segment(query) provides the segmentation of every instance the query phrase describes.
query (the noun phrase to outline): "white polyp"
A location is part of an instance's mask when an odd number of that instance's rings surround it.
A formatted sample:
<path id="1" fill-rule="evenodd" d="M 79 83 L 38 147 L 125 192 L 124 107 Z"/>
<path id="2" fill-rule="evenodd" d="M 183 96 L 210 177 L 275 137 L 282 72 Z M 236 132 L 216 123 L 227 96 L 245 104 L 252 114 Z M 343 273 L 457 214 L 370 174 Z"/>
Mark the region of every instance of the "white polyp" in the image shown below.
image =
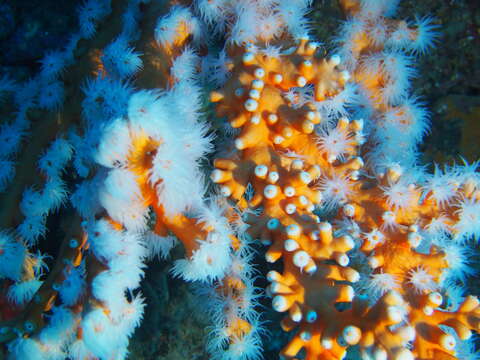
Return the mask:
<path id="1" fill-rule="evenodd" d="M 302 319 L 303 317 L 301 312 L 300 311 L 296 311 L 291 313 L 290 314 L 290 318 L 295 322 L 299 323 Z"/>
<path id="2" fill-rule="evenodd" d="M 300 227 L 296 224 L 292 224 L 286 227 L 286 229 L 287 235 L 291 237 L 297 237 L 299 236 L 301 231 L 300 232 Z"/>
<path id="3" fill-rule="evenodd" d="M 250 64 L 254 59 L 254 54 L 250 52 L 247 52 L 243 55 L 242 60 L 244 64 Z"/>
<path id="4" fill-rule="evenodd" d="M 411 351 L 405 348 L 402 348 L 395 352 L 395 353 L 392 358 L 392 360 L 414 360 L 415 358 Z"/>
<path id="5" fill-rule="evenodd" d="M 279 292 L 281 287 L 281 284 L 278 282 L 274 281 L 269 285 L 270 289 L 270 293 L 275 294 Z"/>
<path id="6" fill-rule="evenodd" d="M 240 87 L 241 88 L 237 88 L 234 92 L 235 96 L 238 97 L 242 97 L 244 93 L 244 89 Z"/>
<path id="7" fill-rule="evenodd" d="M 385 349 L 376 347 L 378 348 L 376 348 L 374 349 L 373 354 L 373 360 L 386 360 L 388 359 L 387 355 L 387 351 Z"/>
<path id="8" fill-rule="evenodd" d="M 289 127 L 285 127 L 282 131 L 282 135 L 285 137 L 290 138 L 293 134 L 293 132 L 291 128 Z"/>
<path id="9" fill-rule="evenodd" d="M 391 211 L 386 211 L 382 214 L 382 218 L 385 222 L 389 223 L 391 223 L 395 222 L 395 214 Z"/>
<path id="10" fill-rule="evenodd" d="M 210 177 L 213 182 L 218 183 L 222 178 L 222 171 L 218 169 L 214 169 L 216 170 L 213 170 Z"/>
<path id="11" fill-rule="evenodd" d="M 264 81 L 263 81 L 259 79 L 256 79 L 252 81 L 251 86 L 253 89 L 262 90 L 264 86 Z"/>
<path id="12" fill-rule="evenodd" d="M 278 181 L 279 177 L 279 176 L 278 172 L 274 171 L 271 171 L 268 175 L 268 180 L 272 183 L 276 183 Z"/>
<path id="13" fill-rule="evenodd" d="M 349 345 L 353 345 L 357 344 L 360 340 L 361 336 L 361 332 L 359 328 L 355 326 L 351 325 L 350 326 L 346 326 L 343 330 L 342 335 L 344 339 Z"/>
<path id="14" fill-rule="evenodd" d="M 305 206 L 308 205 L 309 202 L 306 196 L 305 195 L 301 195 L 298 199 L 300 203 L 300 204 Z"/>
<path id="15" fill-rule="evenodd" d="M 268 171 L 268 170 L 267 166 L 263 165 L 257 165 L 254 170 L 255 175 L 258 177 L 262 178 L 266 176 Z"/>
<path id="16" fill-rule="evenodd" d="M 351 283 L 355 283 L 359 281 L 360 279 L 360 273 L 352 269 L 350 270 L 352 270 L 349 274 L 347 280 L 351 282 Z"/>
<path id="17" fill-rule="evenodd" d="M 328 232 L 332 230 L 332 227 L 330 223 L 328 222 L 322 222 L 319 227 L 320 231 L 323 232 Z"/>
<path id="18" fill-rule="evenodd" d="M 268 263 L 274 263 L 277 259 L 271 254 L 267 252 L 265 255 L 265 258 Z"/>
<path id="19" fill-rule="evenodd" d="M 355 213 L 355 207 L 351 204 L 345 204 L 343 208 L 343 212 L 346 216 L 351 217 L 353 217 Z"/>
<path id="20" fill-rule="evenodd" d="M 310 340 L 312 336 L 310 332 L 306 331 L 301 331 L 299 335 L 302 340 L 304 341 L 308 341 Z"/>
<path id="21" fill-rule="evenodd" d="M 303 122 L 302 126 L 302 130 L 307 133 L 311 133 L 314 129 L 315 126 L 314 125 L 311 121 L 307 120 Z"/>
<path id="22" fill-rule="evenodd" d="M 304 165 L 302 160 L 298 159 L 294 159 L 291 164 L 291 168 L 295 170 L 300 170 L 302 169 Z"/>
<path id="23" fill-rule="evenodd" d="M 298 249 L 299 247 L 299 245 L 295 240 L 291 239 L 286 239 L 284 243 L 284 249 L 289 252 L 292 252 Z"/>
<path id="24" fill-rule="evenodd" d="M 303 65 L 306 67 L 312 67 L 312 62 L 309 60 L 305 60 L 304 62 L 303 60 Z"/>
<path id="25" fill-rule="evenodd" d="M 290 215 L 294 214 L 296 212 L 296 208 L 295 204 L 290 203 L 285 206 L 285 212 Z"/>
<path id="26" fill-rule="evenodd" d="M 222 196 L 227 197 L 231 195 L 231 189 L 227 186 L 221 186 L 220 188 L 220 192 Z"/>
<path id="27" fill-rule="evenodd" d="M 424 306 L 422 310 L 425 315 L 430 316 L 434 313 L 434 311 L 433 307 L 429 306 Z"/>
<path id="28" fill-rule="evenodd" d="M 357 170 L 355 170 L 350 173 L 350 177 L 352 180 L 356 181 L 358 180 L 360 176 L 360 172 Z"/>
<path id="29" fill-rule="evenodd" d="M 342 80 L 346 82 L 347 81 L 349 80 L 351 76 L 349 72 L 345 70 L 341 72 L 341 76 Z"/>
<path id="30" fill-rule="evenodd" d="M 278 295 L 274 297 L 272 301 L 272 306 L 275 311 L 279 312 L 283 312 L 287 310 L 288 310 L 288 303 L 285 297 L 281 295 Z"/>
<path id="31" fill-rule="evenodd" d="M 310 263 L 310 265 L 309 265 L 305 268 L 305 272 L 308 274 L 312 274 L 316 272 L 317 271 L 317 267 L 314 263 Z"/>
<path id="32" fill-rule="evenodd" d="M 411 341 L 413 341 L 415 339 L 416 333 L 415 328 L 411 326 L 405 326 L 397 330 L 397 334 L 403 339 L 408 342 Z"/>
<path id="33" fill-rule="evenodd" d="M 267 223 L 267 227 L 269 230 L 273 230 L 277 229 L 280 223 L 278 219 L 274 218 L 271 218 Z"/>
<path id="34" fill-rule="evenodd" d="M 338 264 L 343 267 L 347 266 L 349 263 L 349 257 L 345 254 L 341 253 L 337 253 L 335 256 L 335 259 Z"/>
<path id="35" fill-rule="evenodd" d="M 260 97 L 260 91 L 256 89 L 252 89 L 251 91 L 250 89 L 249 96 L 250 98 L 258 100 Z"/>
<path id="36" fill-rule="evenodd" d="M 235 146 L 238 150 L 243 150 L 246 146 L 245 142 L 240 138 L 236 138 L 234 142 Z"/>
<path id="37" fill-rule="evenodd" d="M 404 303 L 402 296 L 397 292 L 395 291 L 389 291 L 385 296 L 384 300 L 386 304 L 391 305 L 400 305 Z"/>
<path id="38" fill-rule="evenodd" d="M 312 323 L 316 321 L 317 317 L 317 313 L 312 309 L 313 310 L 309 310 L 306 315 L 306 320 L 308 323 Z"/>
<path id="39" fill-rule="evenodd" d="M 293 264 L 300 268 L 304 268 L 310 261 L 311 259 L 307 252 L 300 250 L 295 253 L 293 257 Z"/>
<path id="40" fill-rule="evenodd" d="M 333 154 L 329 154 L 327 158 L 328 163 L 330 163 L 330 164 L 334 162 L 337 158 L 337 156 Z"/>
<path id="41" fill-rule="evenodd" d="M 382 265 L 378 258 L 374 256 L 368 258 L 368 263 L 372 269 L 375 269 Z"/>
<path id="42" fill-rule="evenodd" d="M 403 319 L 403 311 L 397 306 L 388 306 L 387 310 L 387 314 L 388 318 L 391 322 L 396 324 L 397 323 L 401 322 Z"/>
<path id="43" fill-rule="evenodd" d="M 412 232 L 408 234 L 407 238 L 409 243 L 411 247 L 416 248 L 419 246 L 422 240 L 422 236 L 419 234 L 415 232 Z"/>
<path id="44" fill-rule="evenodd" d="M 256 111 L 258 107 L 258 103 L 256 100 L 252 99 L 247 99 L 244 104 L 245 109 L 250 112 L 252 112 Z"/>
<path id="45" fill-rule="evenodd" d="M 284 188 L 284 191 L 283 191 L 286 197 L 290 197 L 294 196 L 296 192 L 294 187 L 290 186 L 288 186 Z"/>
<path id="46" fill-rule="evenodd" d="M 336 66 L 340 64 L 341 62 L 341 57 L 337 54 L 330 56 L 329 62 L 334 66 Z"/>
<path id="47" fill-rule="evenodd" d="M 271 125 L 276 123 L 278 120 L 278 116 L 275 114 L 269 114 L 267 119 L 269 124 Z"/>
<path id="48" fill-rule="evenodd" d="M 259 124 L 261 119 L 260 115 L 256 114 L 252 116 L 250 120 L 252 124 Z"/>
<path id="49" fill-rule="evenodd" d="M 314 241 L 318 241 L 319 239 L 319 232 L 317 231 L 312 231 L 309 236 L 310 236 L 310 238 Z"/>
<path id="50" fill-rule="evenodd" d="M 364 167 L 364 163 L 363 159 L 359 156 L 355 158 L 356 165 L 357 165 L 359 169 Z"/>
<path id="51" fill-rule="evenodd" d="M 345 235 L 342 237 L 345 247 L 346 245 L 348 249 L 353 249 L 355 247 L 355 243 L 353 239 L 350 235 Z"/>
<path id="52" fill-rule="evenodd" d="M 442 304 L 443 300 L 443 299 L 442 295 L 438 292 L 433 292 L 428 295 L 428 297 L 429 301 L 433 304 L 437 306 L 439 306 Z"/>
<path id="53" fill-rule="evenodd" d="M 304 87 L 307 83 L 307 81 L 305 77 L 301 76 L 299 76 L 296 81 L 297 86 L 302 87 Z"/>
<path id="54" fill-rule="evenodd" d="M 318 47 L 318 43 L 314 42 L 310 42 L 309 44 L 308 42 L 307 48 L 312 51 L 316 50 Z"/>
<path id="55" fill-rule="evenodd" d="M 276 135 L 273 140 L 274 143 L 278 145 L 279 144 L 280 144 L 285 140 L 283 136 L 279 135 Z"/>
<path id="56" fill-rule="evenodd" d="M 333 342 L 331 338 L 324 338 L 322 339 L 321 340 L 321 346 L 325 349 L 327 350 L 332 348 L 333 346 Z"/>
<path id="57" fill-rule="evenodd" d="M 315 120 L 316 116 L 316 113 L 313 111 L 309 111 L 306 116 L 308 120 L 312 121 Z"/>
<path id="58" fill-rule="evenodd" d="M 304 171 L 303 170 L 300 174 L 300 178 L 303 183 L 305 184 L 309 184 L 312 180 L 311 176 L 308 172 Z"/>
<path id="59" fill-rule="evenodd" d="M 274 83 L 277 84 L 281 83 L 283 80 L 283 76 L 280 74 L 275 74 L 273 78 Z"/>
<path id="60" fill-rule="evenodd" d="M 265 70 L 262 68 L 256 68 L 254 72 L 254 76 L 259 79 L 263 78 L 265 75 Z"/>
<path id="61" fill-rule="evenodd" d="M 268 272 L 266 276 L 267 280 L 271 282 L 275 281 L 279 281 L 281 279 L 281 275 L 277 272 L 273 270 L 272 270 Z"/>
<path id="62" fill-rule="evenodd" d="M 274 185 L 268 184 L 264 189 L 264 196 L 268 199 L 272 199 L 276 197 L 278 193 L 278 187 Z"/>
<path id="63" fill-rule="evenodd" d="M 452 350 L 454 349 L 456 345 L 456 341 L 454 337 L 452 335 L 446 334 L 442 334 L 440 337 L 439 342 L 440 346 L 447 350 Z"/>

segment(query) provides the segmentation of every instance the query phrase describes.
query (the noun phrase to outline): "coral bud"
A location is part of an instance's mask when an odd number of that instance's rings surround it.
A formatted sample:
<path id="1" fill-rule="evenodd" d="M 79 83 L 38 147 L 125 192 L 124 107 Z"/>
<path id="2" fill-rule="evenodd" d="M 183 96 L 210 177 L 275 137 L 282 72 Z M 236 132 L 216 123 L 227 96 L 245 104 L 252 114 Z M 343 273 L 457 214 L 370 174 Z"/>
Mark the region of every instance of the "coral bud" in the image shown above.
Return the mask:
<path id="1" fill-rule="evenodd" d="M 287 310 L 290 306 L 290 304 L 288 304 L 287 300 L 284 296 L 278 295 L 274 297 L 272 301 L 272 306 L 275 311 L 279 312 L 283 312 Z"/>
<path id="2" fill-rule="evenodd" d="M 253 99 L 249 99 L 245 101 L 244 106 L 247 111 L 252 112 L 256 111 L 258 107 L 258 102 Z"/>
<path id="3" fill-rule="evenodd" d="M 274 198 L 278 195 L 279 191 L 279 187 L 271 184 L 269 185 L 267 185 L 264 189 L 264 196 L 268 199 L 272 199 Z"/>
<path id="4" fill-rule="evenodd" d="M 297 238 L 300 236 L 301 230 L 300 232 L 300 227 L 296 224 L 292 224 L 288 226 L 287 225 L 286 231 L 288 236 L 292 238 Z"/>
<path id="5" fill-rule="evenodd" d="M 296 85 L 300 87 L 304 87 L 307 83 L 307 81 L 305 77 L 301 76 L 297 77 L 296 81 Z"/>
<path id="6" fill-rule="evenodd" d="M 355 207 L 351 204 L 347 204 L 343 206 L 343 210 L 342 208 L 344 214 L 349 217 L 353 217 L 355 214 Z"/>
<path id="7" fill-rule="evenodd" d="M 292 197 L 294 196 L 296 192 L 294 187 L 290 186 L 286 186 L 288 187 L 285 187 L 283 191 L 286 197 Z"/>
<path id="8" fill-rule="evenodd" d="M 257 165 L 254 170 L 255 175 L 260 178 L 265 178 L 268 172 L 268 170 L 267 166 L 263 165 Z"/>
<path id="9" fill-rule="evenodd" d="M 256 79 L 252 81 L 251 86 L 254 89 L 261 91 L 264 87 L 264 81 L 263 81 L 259 79 Z"/>
<path id="10" fill-rule="evenodd" d="M 267 118 L 267 122 L 269 125 L 273 125 L 274 124 L 278 121 L 278 117 L 277 115 L 272 113 L 273 114 L 269 114 Z"/>
<path id="11" fill-rule="evenodd" d="M 273 79 L 272 79 L 274 83 L 274 84 L 278 84 L 282 83 L 283 79 L 283 76 L 280 74 L 275 74 L 274 76 L 273 74 Z"/>
<path id="12" fill-rule="evenodd" d="M 258 79 L 260 79 L 264 77 L 265 75 L 265 70 L 262 68 L 256 68 L 254 72 L 254 76 Z"/>
<path id="13" fill-rule="evenodd" d="M 358 327 L 351 325 L 349 325 L 344 328 L 342 332 L 342 336 L 345 341 L 348 345 L 355 345 L 360 341 L 361 335 L 361 331 Z"/>
<path id="14" fill-rule="evenodd" d="M 280 224 L 279 220 L 275 218 L 271 218 L 267 223 L 267 228 L 270 230 L 274 230 L 278 228 Z"/>
<path id="15" fill-rule="evenodd" d="M 454 349 L 456 345 L 456 341 L 454 337 L 452 335 L 446 334 L 442 334 L 439 338 L 439 345 L 443 348 L 447 350 L 452 350 Z"/>
<path id="16" fill-rule="evenodd" d="M 292 252 L 298 249 L 299 247 L 299 245 L 295 240 L 291 239 L 287 239 L 284 243 L 284 249 L 289 252 Z"/>
<path id="17" fill-rule="evenodd" d="M 306 315 L 305 319 L 308 323 L 312 323 L 316 321 L 317 317 L 317 313 L 313 310 L 309 310 Z"/>
<path id="18" fill-rule="evenodd" d="M 296 211 L 296 205 L 292 203 L 288 203 L 285 207 L 285 212 L 290 215 L 295 213 Z"/>
<path id="19" fill-rule="evenodd" d="M 243 55 L 242 60 L 245 65 L 248 65 L 253 64 L 254 60 L 254 54 L 250 52 L 247 52 Z"/>
<path id="20" fill-rule="evenodd" d="M 333 65 L 331 66 L 336 66 L 340 64 L 341 62 L 341 57 L 339 55 L 335 54 L 336 55 L 332 55 L 329 60 L 329 64 Z"/>
<path id="21" fill-rule="evenodd" d="M 398 348 L 394 353 L 392 357 L 392 360 L 415 360 L 415 358 L 411 351 L 405 348 Z"/>
<path id="22" fill-rule="evenodd" d="M 273 184 L 277 182 L 279 178 L 279 176 L 278 172 L 274 171 L 271 171 L 268 175 L 268 181 Z"/>
<path id="23" fill-rule="evenodd" d="M 250 122 L 253 124 L 259 124 L 261 119 L 260 115 L 256 114 L 251 117 Z"/>
<path id="24" fill-rule="evenodd" d="M 221 186 L 220 188 L 220 192 L 222 196 L 226 197 L 230 196 L 232 192 L 231 193 L 231 189 L 227 186 Z"/>
<path id="25" fill-rule="evenodd" d="M 260 98 L 260 91 L 256 89 L 252 89 L 251 91 L 250 89 L 249 96 L 251 98 L 257 100 Z"/>

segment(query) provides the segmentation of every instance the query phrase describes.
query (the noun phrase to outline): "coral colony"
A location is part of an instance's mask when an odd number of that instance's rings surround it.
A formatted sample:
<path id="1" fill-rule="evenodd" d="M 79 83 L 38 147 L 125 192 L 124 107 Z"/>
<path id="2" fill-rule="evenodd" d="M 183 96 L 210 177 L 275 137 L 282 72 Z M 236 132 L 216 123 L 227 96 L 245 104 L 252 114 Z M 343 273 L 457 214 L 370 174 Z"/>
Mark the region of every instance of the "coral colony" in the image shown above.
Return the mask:
<path id="1" fill-rule="evenodd" d="M 415 60 L 434 45 L 438 31 L 430 18 L 395 19 L 398 0 L 340 0 L 346 19 L 328 52 L 310 36 L 306 16 L 311 0 L 199 0 L 191 4 L 168 6 L 160 0 L 87 0 L 79 10 L 79 29 L 65 45 L 44 55 L 39 74 L 22 85 L 5 76 L 0 79 L 0 100 L 7 119 L 0 128 L 0 184 L 2 188 L 0 230 L 0 342 L 8 359 L 126 359 L 129 339 L 141 321 L 145 302 L 138 288 L 148 259 L 166 255 L 179 240 L 185 249 L 185 258 L 175 261 L 171 272 L 180 279 L 198 284 L 199 303 L 205 304 L 212 319 L 207 349 L 212 359 L 261 359 L 265 328 L 258 299 L 270 295 L 273 309 L 285 314 L 280 326 L 292 335 L 279 354 L 281 359 L 342 359 L 355 353 L 362 359 L 476 359 L 472 333 L 480 329 L 480 301 L 464 289 L 465 278 L 474 272 L 470 264 L 474 239 L 480 234 L 480 175 L 475 164 L 461 163 L 428 173 L 419 163 L 417 146 L 429 128 L 428 113 L 411 88 Z M 253 248 L 262 248 L 266 263 L 280 263 L 267 274 L 268 289 L 257 288 Z M 65 223 L 61 246 L 50 255 L 41 250 L 58 217 Z M 47 256 L 54 256 L 53 266 L 46 267 Z M 209 106 L 215 109 L 215 115 L 204 116 Z M 203 164 L 213 164 L 206 177 Z"/>

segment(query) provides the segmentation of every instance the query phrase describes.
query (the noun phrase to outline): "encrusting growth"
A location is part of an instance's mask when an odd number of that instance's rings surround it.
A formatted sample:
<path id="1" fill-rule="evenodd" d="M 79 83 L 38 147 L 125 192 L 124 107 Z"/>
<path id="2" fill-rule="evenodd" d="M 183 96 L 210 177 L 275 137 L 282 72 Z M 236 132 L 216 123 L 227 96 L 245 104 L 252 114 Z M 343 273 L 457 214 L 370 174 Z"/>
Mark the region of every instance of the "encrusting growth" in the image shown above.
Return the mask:
<path id="1" fill-rule="evenodd" d="M 429 183 L 445 181 L 433 190 L 419 170 L 412 174 L 403 173 L 415 157 L 415 147 L 421 137 L 415 133 L 416 122 L 426 121 L 421 115 L 405 108 L 411 104 L 408 86 L 410 68 L 401 68 L 402 49 L 417 46 L 428 46 L 419 44 L 420 28 L 410 29 L 401 22 L 383 18 L 390 10 L 380 1 L 376 8 L 369 2 L 351 2 L 342 4 L 354 18 L 347 20 L 356 30 L 340 39 L 339 55 L 323 58 L 317 55 L 317 44 L 306 39 L 299 40 L 298 46 L 272 56 L 259 45 L 250 44 L 243 49 L 232 49 L 232 75 L 222 89 L 211 93 L 211 101 L 217 103 L 217 116 L 226 116 L 232 128 L 239 128 L 230 157 L 215 159 L 211 180 L 219 184 L 221 193 L 231 198 L 242 208 L 260 208 L 261 212 L 248 218 L 249 234 L 268 246 L 265 257 L 268 263 L 283 259 L 283 273 L 272 271 L 268 274 L 273 309 L 289 313 L 282 322 L 282 329 L 297 332 L 281 353 L 284 358 L 294 358 L 304 347 L 307 359 L 343 359 L 349 346 L 356 345 L 364 359 L 420 359 L 455 358 L 456 341 L 470 339 L 471 330 L 477 331 L 480 311 L 476 297 L 448 299 L 448 288 L 463 276 L 461 268 L 467 259 L 449 257 L 448 253 L 477 232 L 463 231 L 466 215 L 475 223 L 479 218 L 468 209 L 479 205 L 478 175 L 460 166 L 433 177 Z M 350 99 L 352 119 L 341 109 L 334 113 L 325 105 L 347 90 L 353 79 L 359 86 L 356 96 L 369 97 L 372 109 L 362 109 Z M 399 135 L 394 129 L 408 128 L 405 138 L 401 138 L 403 155 L 389 154 Z M 375 26 L 385 23 L 384 39 L 374 38 Z M 409 37 L 392 45 L 402 26 Z M 370 153 L 377 142 L 383 143 L 380 157 Z M 321 207 L 330 221 L 321 221 L 314 209 Z M 367 115 L 375 122 L 367 123 L 354 115 Z M 379 66 L 368 65 L 375 58 Z M 449 190 L 448 200 L 441 194 Z M 370 161 L 365 167 L 364 156 Z"/>

